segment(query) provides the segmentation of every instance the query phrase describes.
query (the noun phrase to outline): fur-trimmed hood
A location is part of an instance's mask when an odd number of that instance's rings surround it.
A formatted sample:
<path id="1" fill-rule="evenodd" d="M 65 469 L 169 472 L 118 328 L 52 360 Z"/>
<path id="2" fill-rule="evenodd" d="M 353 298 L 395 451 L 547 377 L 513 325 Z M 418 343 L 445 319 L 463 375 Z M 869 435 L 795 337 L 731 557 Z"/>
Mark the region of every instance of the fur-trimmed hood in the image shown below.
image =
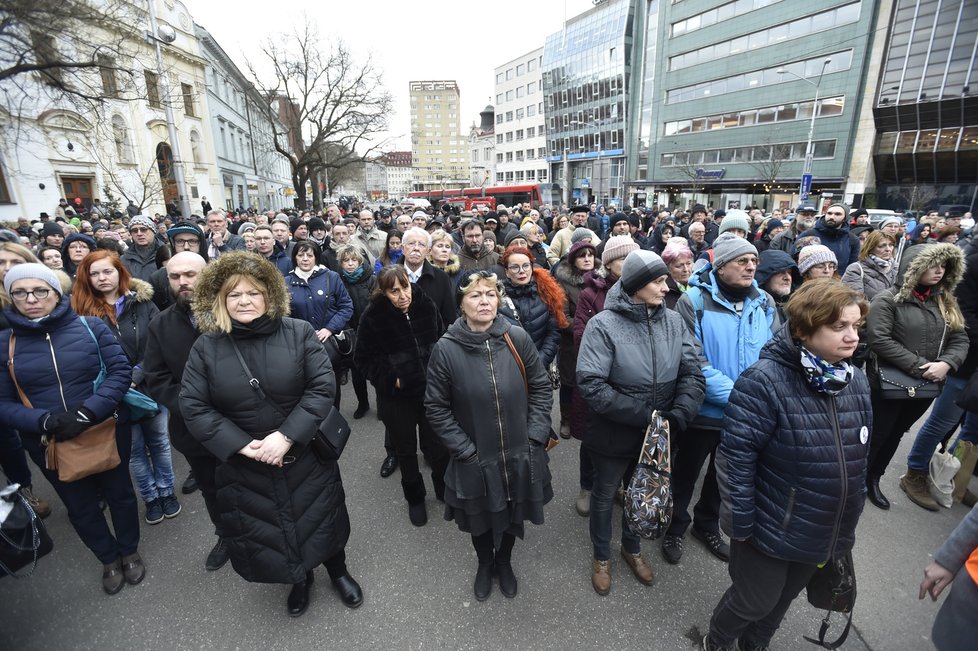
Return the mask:
<path id="1" fill-rule="evenodd" d="M 154 290 L 151 284 L 137 278 L 131 278 L 129 284 L 131 293 L 132 291 L 137 302 L 146 302 L 151 301 L 154 295 Z"/>
<path id="2" fill-rule="evenodd" d="M 559 281 L 574 286 L 583 287 L 584 283 L 584 277 L 586 272 L 582 272 L 565 258 L 558 262 L 552 271 L 552 275 Z"/>
<path id="3" fill-rule="evenodd" d="M 964 255 L 960 248 L 951 244 L 939 243 L 937 244 L 920 244 L 909 247 L 903 253 L 894 288 L 894 297 L 897 302 L 907 302 L 913 300 L 912 293 L 923 273 L 928 269 L 941 263 L 945 264 L 945 273 L 942 280 L 933 288 L 949 297 L 953 295 L 953 291 L 962 278 L 965 266 Z"/>
<path id="4" fill-rule="evenodd" d="M 452 277 L 460 271 L 461 265 L 458 255 L 452 253 L 443 271 Z M 429 256 L 428 261 L 437 268 L 439 268 L 437 264 L 434 263 Z"/>
<path id="5" fill-rule="evenodd" d="M 192 309 L 200 333 L 220 332 L 213 313 L 214 304 L 225 281 L 234 274 L 242 274 L 254 277 L 268 288 L 267 315 L 273 319 L 280 319 L 290 314 L 290 298 L 284 278 L 275 265 L 257 254 L 243 251 L 236 251 L 221 255 L 217 260 L 208 264 L 201 273 L 195 287 Z"/>

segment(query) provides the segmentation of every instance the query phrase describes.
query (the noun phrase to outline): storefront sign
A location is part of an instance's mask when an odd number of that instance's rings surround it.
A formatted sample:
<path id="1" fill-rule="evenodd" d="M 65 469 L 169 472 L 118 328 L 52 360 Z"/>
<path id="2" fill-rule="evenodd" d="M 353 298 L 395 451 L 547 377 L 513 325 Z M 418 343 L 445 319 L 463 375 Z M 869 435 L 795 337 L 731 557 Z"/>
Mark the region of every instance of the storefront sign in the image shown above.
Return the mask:
<path id="1" fill-rule="evenodd" d="M 695 170 L 697 179 L 722 179 L 725 175 L 726 171 L 725 169 L 713 170 L 706 170 L 702 168 L 698 168 Z"/>

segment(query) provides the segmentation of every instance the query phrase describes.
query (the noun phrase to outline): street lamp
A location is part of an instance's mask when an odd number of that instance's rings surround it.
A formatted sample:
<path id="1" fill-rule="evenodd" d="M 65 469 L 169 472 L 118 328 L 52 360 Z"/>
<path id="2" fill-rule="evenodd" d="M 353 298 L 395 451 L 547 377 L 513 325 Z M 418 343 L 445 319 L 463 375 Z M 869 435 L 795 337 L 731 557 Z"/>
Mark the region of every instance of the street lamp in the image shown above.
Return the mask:
<path id="1" fill-rule="evenodd" d="M 154 0 L 147 0 L 150 29 L 146 34 L 146 38 L 153 41 L 155 48 L 157 71 L 164 99 L 164 106 L 172 157 L 171 163 L 177 188 L 179 207 L 183 218 L 189 219 L 191 210 L 180 152 L 179 142 L 177 136 L 174 113 L 171 103 L 170 90 L 162 55 L 161 42 L 172 44 L 176 38 L 176 31 L 170 25 L 159 25 L 156 18 Z"/>
<path id="2" fill-rule="evenodd" d="M 820 84 L 827 65 L 831 62 L 831 58 L 825 58 L 816 82 L 784 68 L 777 70 L 778 75 L 788 74 L 815 87 L 815 94 L 808 134 L 805 160 L 799 188 L 800 202 L 807 201 L 812 182 L 813 138 L 815 123 L 818 107 Z"/>

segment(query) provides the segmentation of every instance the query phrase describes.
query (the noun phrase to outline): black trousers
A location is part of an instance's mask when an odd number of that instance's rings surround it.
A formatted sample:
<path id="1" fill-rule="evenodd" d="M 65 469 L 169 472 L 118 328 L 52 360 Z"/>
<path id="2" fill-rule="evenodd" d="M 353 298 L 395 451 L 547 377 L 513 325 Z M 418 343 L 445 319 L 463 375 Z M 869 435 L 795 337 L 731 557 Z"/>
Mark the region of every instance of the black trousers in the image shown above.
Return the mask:
<path id="1" fill-rule="evenodd" d="M 31 472 L 27 462 L 27 457 L 19 435 L 16 431 L 3 428 L 0 432 L 0 467 L 10 483 L 17 483 L 23 486 L 32 486 Z"/>
<path id="2" fill-rule="evenodd" d="M 480 564 L 487 564 L 491 563 L 496 559 L 502 562 L 510 561 L 513 548 L 515 544 L 515 535 L 508 533 L 503 534 L 499 549 L 494 549 L 493 534 L 491 529 L 477 536 L 471 535 L 472 542 Z"/>
<path id="3" fill-rule="evenodd" d="M 83 542 L 103 564 L 110 564 L 121 557 L 136 553 L 140 536 L 138 506 L 129 471 L 129 461 L 131 453 L 131 435 L 129 425 L 119 423 L 116 427 L 116 441 L 121 462 L 116 468 L 71 482 L 63 482 L 58 477 L 57 471 L 47 470 L 45 460 L 45 448 L 40 445 L 40 436 L 25 436 L 23 442 L 26 450 L 56 491 L 66 508 L 70 522 Z M 100 496 L 107 503 L 112 522 L 113 534 L 99 506 Z"/>
<path id="4" fill-rule="evenodd" d="M 351 380 L 359 405 L 369 405 L 369 399 L 367 381 L 363 375 L 356 366 L 353 366 L 350 371 L 351 375 Z"/>
<path id="5" fill-rule="evenodd" d="M 885 399 L 874 389 L 871 393 L 871 401 L 873 416 L 873 429 L 871 436 L 867 478 L 881 478 L 899 446 L 902 436 L 923 416 L 933 401 L 926 399 Z"/>
<path id="6" fill-rule="evenodd" d="M 205 504 L 208 515 L 215 528 L 215 533 L 219 538 L 222 534 L 219 509 L 217 503 L 215 473 L 219 462 L 217 458 L 209 455 L 184 455 L 196 479 Z"/>
<path id="7" fill-rule="evenodd" d="M 808 583 L 816 569 L 816 565 L 788 561 L 768 556 L 748 542 L 732 540 L 729 565 L 728 569 L 732 584 L 721 598 L 711 618 L 709 636 L 714 645 L 721 648 L 733 648 L 735 639 L 740 639 L 740 648 L 768 647 L 772 639 L 792 602 Z"/>
<path id="8" fill-rule="evenodd" d="M 719 532 L 719 519 L 720 497 L 716 479 L 715 460 L 715 453 L 720 440 L 720 430 L 703 429 L 690 427 L 682 435 L 672 464 L 673 510 L 673 518 L 666 535 L 684 536 L 691 522 L 696 528 L 704 532 Z M 696 484 L 704 463 L 709 458 L 709 462 L 699 499 L 694 508 L 693 518 L 691 520 L 688 510 Z"/>
<path id="9" fill-rule="evenodd" d="M 418 398 L 411 400 L 385 400 L 382 412 L 382 418 L 393 443 L 398 460 L 405 497 L 409 503 L 416 503 L 425 499 L 424 483 L 420 473 L 418 461 L 418 442 L 431 463 L 431 478 L 436 497 L 442 501 L 445 487 L 444 478 L 448 463 L 448 452 L 436 437 L 427 420 L 422 399 Z"/>

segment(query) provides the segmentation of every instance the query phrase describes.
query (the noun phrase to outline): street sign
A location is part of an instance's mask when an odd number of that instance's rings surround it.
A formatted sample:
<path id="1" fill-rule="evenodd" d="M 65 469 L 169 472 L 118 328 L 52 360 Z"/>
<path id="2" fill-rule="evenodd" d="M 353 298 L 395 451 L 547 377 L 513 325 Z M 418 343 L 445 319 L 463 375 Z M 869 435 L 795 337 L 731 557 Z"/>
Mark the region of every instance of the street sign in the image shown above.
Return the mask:
<path id="1" fill-rule="evenodd" d="M 812 178 L 812 174 L 803 174 L 801 184 L 801 194 L 807 197 L 811 193 Z"/>

